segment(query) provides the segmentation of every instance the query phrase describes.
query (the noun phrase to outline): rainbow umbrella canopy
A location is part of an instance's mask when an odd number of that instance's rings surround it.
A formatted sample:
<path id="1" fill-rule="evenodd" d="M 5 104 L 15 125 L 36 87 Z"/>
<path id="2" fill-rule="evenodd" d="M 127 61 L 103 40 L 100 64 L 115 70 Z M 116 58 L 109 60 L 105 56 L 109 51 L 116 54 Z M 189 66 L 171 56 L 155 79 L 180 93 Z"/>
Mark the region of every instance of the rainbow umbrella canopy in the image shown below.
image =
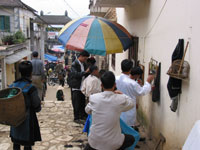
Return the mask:
<path id="1" fill-rule="evenodd" d="M 131 36 L 127 30 L 122 26 L 119 24 L 100 17 L 92 16 L 87 16 L 82 18 L 74 20 L 66 24 L 62 29 L 59 34 L 58 40 L 66 47 L 66 49 L 78 51 L 82 51 L 85 50 L 89 52 L 90 54 L 106 56 L 104 55 L 108 54 L 119 53 L 127 49 L 132 45 L 132 41 Z"/>

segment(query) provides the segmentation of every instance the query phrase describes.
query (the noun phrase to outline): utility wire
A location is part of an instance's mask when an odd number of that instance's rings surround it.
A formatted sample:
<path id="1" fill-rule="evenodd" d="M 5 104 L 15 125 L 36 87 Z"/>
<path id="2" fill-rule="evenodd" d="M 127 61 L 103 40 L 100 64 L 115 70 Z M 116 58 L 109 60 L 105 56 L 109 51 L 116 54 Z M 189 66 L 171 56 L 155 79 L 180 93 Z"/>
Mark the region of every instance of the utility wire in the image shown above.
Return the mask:
<path id="1" fill-rule="evenodd" d="M 69 8 L 79 17 L 81 16 L 65 1 L 67 0 L 64 0 L 64 1 Z"/>
<path id="2" fill-rule="evenodd" d="M 167 1 L 168 0 L 165 0 L 165 1 L 157 17 L 155 21 L 149 30 L 146 34 L 145 37 L 147 37 L 153 29 L 156 24 L 158 21 L 166 5 Z"/>

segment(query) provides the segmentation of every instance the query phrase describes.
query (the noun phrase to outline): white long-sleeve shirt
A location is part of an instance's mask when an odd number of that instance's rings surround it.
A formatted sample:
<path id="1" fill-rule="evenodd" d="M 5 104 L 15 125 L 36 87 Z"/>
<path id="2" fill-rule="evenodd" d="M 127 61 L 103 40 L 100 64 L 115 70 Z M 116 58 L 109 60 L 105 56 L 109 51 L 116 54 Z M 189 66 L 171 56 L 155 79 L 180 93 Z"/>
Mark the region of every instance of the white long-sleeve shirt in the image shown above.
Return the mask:
<path id="1" fill-rule="evenodd" d="M 89 75 L 83 82 L 82 85 L 81 90 L 83 94 L 87 97 L 88 97 L 92 94 L 98 93 L 101 92 L 101 82 L 97 77 L 93 75 Z"/>
<path id="2" fill-rule="evenodd" d="M 115 150 L 121 147 L 123 143 L 124 139 L 124 135 L 121 133 L 120 122 L 120 116 L 121 112 L 127 111 L 132 108 L 133 108 L 134 105 L 130 97 L 127 96 L 123 94 L 116 94 L 113 92 L 109 91 L 105 91 L 103 92 L 91 95 L 89 99 L 89 102 L 86 107 L 85 110 L 87 113 L 92 114 L 92 124 L 90 129 L 90 133 L 88 139 L 90 146 L 95 149 L 102 150 Z"/>
<path id="3" fill-rule="evenodd" d="M 116 77 L 116 81 L 117 89 L 123 93 L 133 99 L 134 107 L 130 110 L 121 114 L 121 118 L 126 124 L 130 126 L 134 126 L 136 122 L 136 97 L 148 94 L 151 90 L 151 85 L 147 82 L 145 82 L 144 86 L 141 87 L 135 80 L 131 79 L 128 75 L 124 74 L 119 75 L 121 76 Z"/>

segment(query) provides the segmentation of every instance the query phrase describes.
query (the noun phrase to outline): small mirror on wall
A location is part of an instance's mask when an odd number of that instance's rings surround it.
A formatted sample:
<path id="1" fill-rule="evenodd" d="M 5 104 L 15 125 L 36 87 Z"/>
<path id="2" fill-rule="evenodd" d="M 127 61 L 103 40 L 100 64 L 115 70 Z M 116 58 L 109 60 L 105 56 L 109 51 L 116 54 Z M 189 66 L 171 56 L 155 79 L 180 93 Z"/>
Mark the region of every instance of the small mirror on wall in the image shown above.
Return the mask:
<path id="1" fill-rule="evenodd" d="M 158 64 L 159 64 L 158 61 L 157 61 L 154 59 L 152 57 L 149 63 L 149 69 L 148 74 L 155 74 L 156 75 L 157 74 Z"/>
<path id="2" fill-rule="evenodd" d="M 143 74 L 140 76 L 141 84 L 144 85 L 144 77 L 145 69 L 144 65 L 140 64 L 139 65 L 142 70 L 143 70 Z"/>

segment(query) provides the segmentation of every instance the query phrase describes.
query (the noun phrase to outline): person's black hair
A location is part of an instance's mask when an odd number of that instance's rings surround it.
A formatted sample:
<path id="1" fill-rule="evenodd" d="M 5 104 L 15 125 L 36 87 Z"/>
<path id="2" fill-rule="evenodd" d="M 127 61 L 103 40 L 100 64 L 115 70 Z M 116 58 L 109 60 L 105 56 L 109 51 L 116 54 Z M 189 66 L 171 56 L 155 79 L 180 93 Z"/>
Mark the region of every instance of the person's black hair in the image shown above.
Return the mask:
<path id="1" fill-rule="evenodd" d="M 133 62 L 132 61 L 128 59 L 124 59 L 121 63 L 121 68 L 122 72 L 129 72 L 133 66 Z"/>
<path id="2" fill-rule="evenodd" d="M 91 63 L 89 64 L 94 65 L 96 62 L 95 58 L 92 57 L 87 59 L 87 63 Z"/>
<path id="3" fill-rule="evenodd" d="M 142 75 L 143 74 L 143 70 L 138 66 L 137 67 L 133 67 L 131 70 L 131 74 L 132 76 L 135 75 Z"/>
<path id="4" fill-rule="evenodd" d="M 99 72 L 99 76 L 101 77 L 106 71 L 105 69 L 101 69 Z"/>
<path id="5" fill-rule="evenodd" d="M 19 72 L 20 72 L 22 77 L 31 77 L 32 71 L 33 70 L 32 63 L 29 61 L 22 61 L 19 65 Z"/>
<path id="6" fill-rule="evenodd" d="M 93 65 L 89 67 L 89 70 L 91 74 L 94 70 L 98 70 L 98 67 L 95 65 Z"/>
<path id="7" fill-rule="evenodd" d="M 33 58 L 34 57 L 38 57 L 38 53 L 39 52 L 35 51 L 33 52 L 32 53 Z"/>
<path id="8" fill-rule="evenodd" d="M 88 57 L 91 55 L 86 51 L 82 51 L 79 55 L 79 56 Z"/>
<path id="9" fill-rule="evenodd" d="M 115 84 L 115 74 L 114 76 L 113 72 L 109 71 L 106 71 L 101 77 L 101 81 L 103 86 L 105 89 L 109 89 L 113 88 L 113 87 Z"/>

